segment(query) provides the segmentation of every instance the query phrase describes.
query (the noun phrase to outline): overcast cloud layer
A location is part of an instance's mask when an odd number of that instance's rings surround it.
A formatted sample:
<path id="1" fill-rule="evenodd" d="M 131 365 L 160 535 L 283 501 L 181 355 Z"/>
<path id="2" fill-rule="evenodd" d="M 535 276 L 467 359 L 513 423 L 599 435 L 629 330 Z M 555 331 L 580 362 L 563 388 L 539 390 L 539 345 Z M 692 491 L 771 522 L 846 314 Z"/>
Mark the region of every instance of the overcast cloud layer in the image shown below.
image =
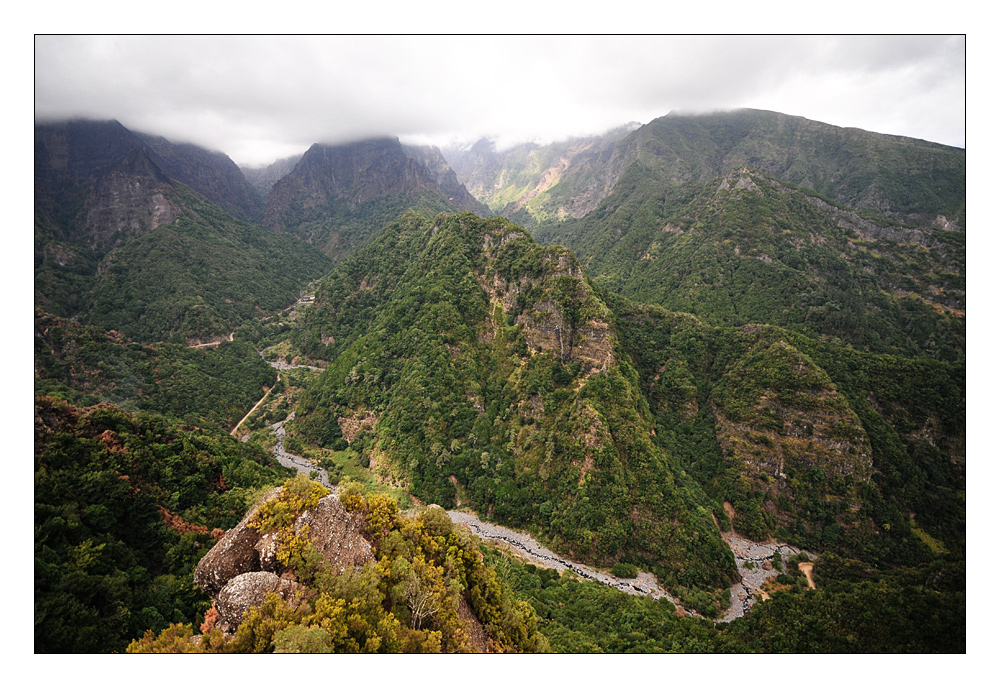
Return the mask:
<path id="1" fill-rule="evenodd" d="M 645 123 L 672 110 L 698 111 L 743 107 L 773 110 L 831 123 L 965 147 L 965 37 L 440 37 L 110 37 L 40 36 L 35 39 L 35 120 L 85 117 L 118 120 L 131 129 L 224 151 L 239 164 L 263 164 L 304 151 L 314 142 L 337 143 L 377 135 L 396 135 L 405 141 L 444 144 L 490 136 L 502 146 L 524 140 L 546 141 L 602 131 L 630 121 Z"/>

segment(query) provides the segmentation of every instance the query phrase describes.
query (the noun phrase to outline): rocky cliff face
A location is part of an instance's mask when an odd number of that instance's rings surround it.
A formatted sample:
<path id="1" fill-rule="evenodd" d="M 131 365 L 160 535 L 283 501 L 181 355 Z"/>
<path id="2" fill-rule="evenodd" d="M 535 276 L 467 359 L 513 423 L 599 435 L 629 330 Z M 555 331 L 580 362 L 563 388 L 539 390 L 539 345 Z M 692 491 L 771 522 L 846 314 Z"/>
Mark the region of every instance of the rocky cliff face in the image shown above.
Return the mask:
<path id="1" fill-rule="evenodd" d="M 256 220 L 264 205 L 237 165 L 224 153 L 206 150 L 195 145 L 173 143 L 162 137 L 143 134 L 137 134 L 150 152 L 151 158 L 166 175 L 190 187 L 239 218 L 246 220 Z"/>
<path id="2" fill-rule="evenodd" d="M 448 164 L 438 148 L 431 146 L 404 146 L 403 150 L 408 158 L 415 160 L 425 168 L 439 187 L 447 196 L 449 201 L 459 209 L 471 211 L 485 217 L 489 214 L 489 209 L 470 194 L 464 185 L 459 182 L 455 172 Z"/>
<path id="3" fill-rule="evenodd" d="M 434 213 L 456 209 L 475 203 L 441 164 L 440 156 L 417 150 L 411 151 L 409 158 L 397 139 L 383 138 L 333 146 L 315 143 L 303 156 L 293 170 L 272 186 L 263 215 L 263 224 L 273 230 L 290 232 L 311 243 L 335 260 L 345 255 L 357 245 L 366 243 L 380 229 L 410 209 L 425 210 Z M 448 191 L 439 186 L 437 179 L 443 180 Z"/>
<path id="4" fill-rule="evenodd" d="M 97 180 L 92 193 L 85 206 L 82 230 L 92 249 L 107 249 L 122 242 L 142 235 L 162 224 L 171 222 L 180 214 L 180 210 L 170 199 L 173 186 L 169 179 L 151 160 L 146 150 L 141 148 L 133 148 L 126 153 L 124 157 Z"/>
<path id="5" fill-rule="evenodd" d="M 235 163 L 222 153 L 214 153 L 189 144 L 174 144 L 163 138 L 132 132 L 116 121 L 99 122 L 78 120 L 67 122 L 35 125 L 35 223 L 54 238 L 108 249 L 112 245 L 170 220 L 164 190 L 170 179 L 179 181 L 240 218 L 252 219 L 259 213 L 260 203 Z"/>
<path id="6" fill-rule="evenodd" d="M 492 270 L 486 270 L 478 279 L 492 303 L 501 305 L 505 316 L 513 319 L 515 325 L 520 327 L 528 348 L 535 353 L 550 353 L 557 356 L 564 366 L 577 361 L 587 375 L 605 370 L 616 362 L 615 341 L 611 312 L 595 298 L 578 263 L 569 251 L 558 246 L 549 247 L 538 255 L 539 267 L 545 277 L 522 275 L 515 281 L 509 281 Z M 501 249 L 512 241 L 529 239 L 529 234 L 519 227 L 507 224 L 497 227 L 484 235 L 483 252 L 488 261 L 495 261 Z M 536 296 L 529 306 L 518 309 L 518 301 L 532 295 Z"/>
<path id="7" fill-rule="evenodd" d="M 391 139 L 378 139 L 336 146 L 314 144 L 304 155 L 292 171 L 274 185 L 269 195 L 263 218 L 264 225 L 275 230 L 294 231 L 299 223 L 319 220 L 331 205 L 341 205 L 354 209 L 371 200 L 384 196 L 395 196 L 413 190 L 434 188 L 433 179 L 420 164 L 406 157 L 398 141 Z"/>

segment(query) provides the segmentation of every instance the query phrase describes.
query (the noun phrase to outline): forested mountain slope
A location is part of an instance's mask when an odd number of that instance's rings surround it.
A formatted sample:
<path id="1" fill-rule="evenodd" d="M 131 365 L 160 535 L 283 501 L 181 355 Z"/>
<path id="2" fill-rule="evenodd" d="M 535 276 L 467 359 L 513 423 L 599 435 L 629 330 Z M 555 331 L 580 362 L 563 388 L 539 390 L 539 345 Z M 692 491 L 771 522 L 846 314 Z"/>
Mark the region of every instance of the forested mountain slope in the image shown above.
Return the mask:
<path id="1" fill-rule="evenodd" d="M 566 219 L 583 217 L 608 196 L 630 167 L 637 166 L 647 178 L 666 188 L 707 181 L 747 165 L 781 181 L 813 191 L 838 203 L 894 221 L 927 225 L 939 220 L 950 227 L 965 228 L 965 150 L 920 140 L 839 127 L 771 111 L 741 109 L 707 114 L 670 113 L 638 128 L 624 127 L 600 137 L 571 139 L 544 146 L 523 145 L 498 154 L 485 139 L 466 151 L 448 152 L 460 180 L 493 210 L 535 229 L 536 224 L 545 227 Z"/>
<path id="2" fill-rule="evenodd" d="M 280 309 L 298 297 L 299 285 L 326 272 L 330 263 L 322 254 L 290 236 L 280 236 L 234 216 L 251 217 L 259 211 L 253 192 L 237 167 L 225 156 L 188 145 L 173 145 L 164 139 L 131 132 L 116 122 L 73 122 L 36 126 L 35 203 L 35 302 L 38 307 L 61 316 L 74 316 L 107 329 L 117 329 L 133 339 L 151 341 L 173 337 L 197 339 L 226 336 L 244 321 L 264 311 Z"/>
<path id="3" fill-rule="evenodd" d="M 34 576 L 34 652 L 119 652 L 148 629 L 161 630 L 171 623 L 198 623 L 210 604 L 195 586 L 191 576 L 195 564 L 224 532 L 238 522 L 260 485 L 280 483 L 287 473 L 255 446 L 237 442 L 223 431 L 180 429 L 151 414 L 131 415 L 108 403 L 81 409 L 42 395 L 35 397 L 34 450 Z"/>
<path id="4" fill-rule="evenodd" d="M 175 188 L 185 210 L 184 216 L 147 234 L 115 248 L 101 262 L 92 288 L 91 307 L 83 319 L 106 329 L 115 329 L 138 341 L 154 341 L 172 338 L 203 340 L 224 337 L 245 322 L 288 306 L 298 298 L 302 284 L 327 272 L 331 262 L 317 250 L 290 235 L 271 232 L 259 226 L 238 220 L 182 187 Z"/>
<path id="5" fill-rule="evenodd" d="M 965 559 L 965 365 L 863 352 L 771 326 L 711 327 L 690 316 L 610 297 L 622 338 L 622 347 L 635 364 L 655 420 L 657 438 L 714 499 L 730 502 L 734 528 L 754 539 L 778 538 L 817 551 L 833 551 L 877 565 L 928 562 L 948 550 L 955 561 Z"/>
<path id="6" fill-rule="evenodd" d="M 501 522 L 531 527 L 569 554 L 598 562 L 622 559 L 653 566 L 665 580 L 684 585 L 707 582 L 670 571 L 684 559 L 672 549 L 653 550 L 659 531 L 655 516 L 641 517 L 650 498 L 659 508 L 703 510 L 755 540 L 773 537 L 819 551 L 835 551 L 870 562 L 919 562 L 932 560 L 939 544 L 959 557 L 964 550 L 964 363 L 863 353 L 839 343 L 768 326 L 713 327 L 693 317 L 596 293 L 568 251 L 537 246 L 517 226 L 462 215 L 423 220 L 415 216 L 388 228 L 373 244 L 340 265 L 318 291 L 317 305 L 295 336 L 302 350 L 333 363 L 299 406 L 296 429 L 318 446 L 337 440 L 347 423 L 369 429 L 354 446 L 389 483 L 407 485 L 416 496 L 448 506 L 463 501 Z M 696 521 L 669 537 L 678 538 L 705 530 Z M 638 485 L 656 485 L 662 496 L 641 493 Z"/>
<path id="7" fill-rule="evenodd" d="M 672 115 L 597 137 L 498 152 L 487 142 L 450 155 L 387 138 L 310 150 L 253 178 L 268 204 L 226 156 L 129 131 L 117 123 L 79 122 L 36 126 L 35 273 L 35 651 L 140 651 L 555 649 L 565 651 L 964 651 L 966 460 L 964 150 L 746 109 L 710 115 Z M 282 447 L 324 468 L 374 557 L 358 569 L 324 570 L 306 545 L 307 534 L 282 528 L 308 481 L 290 487 L 291 503 L 271 506 L 272 577 L 307 590 L 302 606 L 269 598 L 248 616 L 242 635 L 222 636 L 191 573 L 209 547 L 287 473 L 268 458 L 274 421 L 284 421 Z M 683 606 L 708 618 L 682 618 L 669 602 L 625 602 L 571 578 L 509 561 L 458 532 L 436 508 L 404 515 L 411 503 L 473 508 L 481 519 L 527 530 L 562 557 L 598 567 L 652 571 Z M 809 551 L 818 590 L 790 562 L 743 619 L 715 625 L 741 575 L 727 541 L 732 531 L 755 540 L 784 542 Z M 244 443 L 226 434 L 268 390 L 270 397 L 250 418 Z M 440 611 L 428 616 L 414 606 L 421 594 Z M 535 234 L 489 211 L 467 189 Z M 315 301 L 285 308 L 315 286 Z"/>
<path id="8" fill-rule="evenodd" d="M 598 209 L 583 218 L 538 231 L 541 239 L 565 242 L 581 255 L 585 268 L 609 288 L 628 297 L 691 313 L 716 325 L 776 324 L 809 334 L 826 336 L 865 349 L 955 360 L 965 356 L 965 233 L 937 227 L 908 227 L 860 214 L 746 167 L 735 168 L 721 177 L 674 186 L 658 184 L 637 164 L 624 173 L 615 190 Z"/>
<path id="9" fill-rule="evenodd" d="M 276 372 L 261 359 L 247 342 L 223 342 L 218 347 L 190 348 L 183 344 L 165 343 L 142 345 L 129 340 L 116 331 L 107 331 L 36 311 L 34 323 L 34 350 L 35 392 L 61 398 L 78 406 L 90 406 L 109 401 L 129 411 L 144 410 L 161 414 L 174 421 L 220 428 L 232 428 L 261 396 L 262 389 L 275 385 Z"/>
<path id="10" fill-rule="evenodd" d="M 632 366 L 621 354 L 612 315 L 567 250 L 538 246 L 523 230 L 497 217 L 486 221 L 469 213 L 425 218 L 412 214 L 387 228 L 377 240 L 339 266 L 317 291 L 317 302 L 297 336 L 304 352 L 333 362 L 298 407 L 295 426 L 305 438 L 320 444 L 339 436 L 335 429 L 348 419 L 362 419 L 372 430 L 367 439 L 353 441 L 386 483 L 404 483 L 418 498 L 450 507 L 460 501 L 501 522 L 528 527 L 549 537 L 555 548 L 586 561 L 610 564 L 623 558 L 650 567 L 676 587 L 726 588 L 737 573 L 712 520 L 712 511 L 700 487 L 677 470 L 671 456 L 654 442 L 652 418 Z"/>

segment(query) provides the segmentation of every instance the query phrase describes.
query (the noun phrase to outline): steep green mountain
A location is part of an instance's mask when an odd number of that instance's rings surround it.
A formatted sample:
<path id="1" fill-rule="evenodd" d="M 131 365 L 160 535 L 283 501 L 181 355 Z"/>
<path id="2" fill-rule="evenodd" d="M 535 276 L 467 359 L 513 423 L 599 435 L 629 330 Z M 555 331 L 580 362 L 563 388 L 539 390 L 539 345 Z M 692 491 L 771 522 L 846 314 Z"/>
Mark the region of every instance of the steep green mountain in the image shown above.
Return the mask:
<path id="1" fill-rule="evenodd" d="M 839 127 L 770 111 L 746 109 L 701 115 L 670 114 L 650 122 L 633 134 L 636 140 L 625 142 L 637 148 L 636 161 L 659 179 L 673 184 L 716 177 L 735 167 L 750 166 L 778 179 L 808 189 L 842 204 L 899 221 L 928 224 L 941 216 L 964 227 L 965 199 L 965 150 L 910 138 Z"/>
<path id="2" fill-rule="evenodd" d="M 963 362 L 950 363 L 863 352 L 771 326 L 710 327 L 691 316 L 613 298 L 609 300 L 617 314 L 622 347 L 634 363 L 655 420 L 656 437 L 715 500 L 724 501 L 737 531 L 756 539 L 775 538 L 817 551 L 838 551 L 876 565 L 927 563 L 948 551 L 953 559 L 965 561 L 965 367 Z"/>
<path id="3" fill-rule="evenodd" d="M 223 342 L 217 347 L 195 349 L 179 344 L 142 345 L 128 340 L 116 331 L 109 332 L 36 311 L 34 349 L 35 393 L 59 398 L 78 406 L 91 406 L 101 402 L 110 402 L 128 411 L 145 410 L 161 414 L 174 421 L 219 428 L 232 428 L 260 397 L 264 387 L 272 387 L 276 381 L 275 371 L 245 342 Z"/>
<path id="4" fill-rule="evenodd" d="M 702 492 L 654 441 L 654 427 L 633 366 L 619 353 L 619 336 L 610 310 L 592 288 L 569 251 L 538 246 L 525 231 L 498 217 L 485 221 L 466 213 L 428 219 L 412 213 L 389 227 L 372 243 L 342 263 L 318 288 L 316 302 L 296 336 L 303 352 L 332 362 L 296 409 L 295 429 L 309 441 L 320 444 L 339 438 L 338 428 L 353 424 L 370 430 L 351 442 L 385 483 L 406 485 L 417 498 L 447 506 L 467 502 L 492 519 L 542 533 L 558 550 L 587 561 L 609 564 L 622 559 L 645 565 L 676 587 L 726 588 L 737 572 L 712 520 L 712 507 Z"/>
<path id="5" fill-rule="evenodd" d="M 45 396 L 36 396 L 34 419 L 34 652 L 119 652 L 148 629 L 158 631 L 173 623 L 198 623 L 209 605 L 191 579 L 194 566 L 226 529 L 237 523 L 261 487 L 280 483 L 288 473 L 254 445 L 239 443 L 222 431 L 182 430 L 149 413 L 129 414 L 110 404 L 81 409 Z"/>
<path id="6" fill-rule="evenodd" d="M 574 139 L 541 148 L 527 144 L 499 154 L 484 140 L 467 151 L 448 152 L 460 181 L 495 211 L 533 228 L 587 215 L 613 191 L 627 171 L 635 165 L 648 178 L 667 188 L 680 187 L 690 182 L 705 182 L 746 165 L 777 179 L 812 191 L 841 204 L 894 221 L 927 225 L 938 222 L 949 227 L 965 228 L 965 150 L 910 138 L 844 128 L 769 111 L 744 109 L 706 114 L 670 113 L 638 128 L 624 127 L 601 137 Z"/>
<path id="7" fill-rule="evenodd" d="M 237 219 L 220 205 L 242 216 L 256 215 L 252 191 L 234 164 L 225 156 L 129 131 L 116 122 L 74 122 L 36 126 L 35 205 L 35 306 L 61 316 L 76 316 L 107 329 L 117 329 L 132 338 L 147 341 L 177 336 L 195 339 L 228 335 L 241 321 L 284 306 L 296 298 L 301 284 L 324 273 L 329 260 L 303 243 Z"/>
<path id="8" fill-rule="evenodd" d="M 742 166 L 707 182 L 694 181 L 678 186 L 663 186 L 637 165 L 629 169 L 600 208 L 584 217 L 538 233 L 542 239 L 566 242 L 583 257 L 584 266 L 607 287 L 630 298 L 694 314 L 714 325 L 770 323 L 847 342 L 858 348 L 955 360 L 965 356 L 965 233 L 936 227 L 907 227 L 863 215 Z"/>
<path id="9" fill-rule="evenodd" d="M 463 215 L 424 220 L 414 216 L 392 226 L 367 248 L 343 262 L 319 288 L 316 305 L 294 336 L 301 350 L 332 364 L 298 407 L 295 427 L 305 440 L 320 445 L 338 441 L 345 427 L 361 430 L 351 445 L 388 484 L 407 486 L 418 498 L 447 505 L 465 502 L 498 521 L 533 528 L 571 556 L 606 564 L 621 558 L 655 567 L 664 579 L 680 585 L 721 583 L 687 560 L 695 550 L 660 545 L 658 519 L 674 510 L 715 515 L 720 524 L 754 539 L 778 538 L 817 551 L 836 551 L 876 564 L 928 562 L 944 550 L 964 557 L 964 364 L 862 352 L 843 344 L 771 326 L 714 327 L 694 317 L 597 293 L 565 249 L 538 247 L 515 225 Z M 697 518 L 670 538 L 704 532 Z M 639 485 L 657 485 L 657 494 L 642 493 Z"/>
<path id="10" fill-rule="evenodd" d="M 270 232 L 258 226 L 238 220 L 178 184 L 174 190 L 185 215 L 153 231 L 117 247 L 102 260 L 92 290 L 91 307 L 84 317 L 87 322 L 106 329 L 115 329 L 138 341 L 154 341 L 172 338 L 198 340 L 225 337 L 244 322 L 285 307 L 299 296 L 300 286 L 328 271 L 330 262 L 324 255 L 290 235 Z"/>
<path id="11" fill-rule="evenodd" d="M 404 149 L 397 139 L 382 138 L 335 146 L 315 144 L 302 157 L 292 171 L 272 186 L 263 215 L 263 224 L 276 231 L 289 232 L 312 244 L 334 260 L 338 260 L 376 235 L 378 230 L 408 210 L 417 209 L 433 213 L 444 211 L 467 210 L 484 213 L 485 209 L 442 169 L 443 160 L 417 148 Z M 437 183 L 440 178 L 448 191 Z"/>

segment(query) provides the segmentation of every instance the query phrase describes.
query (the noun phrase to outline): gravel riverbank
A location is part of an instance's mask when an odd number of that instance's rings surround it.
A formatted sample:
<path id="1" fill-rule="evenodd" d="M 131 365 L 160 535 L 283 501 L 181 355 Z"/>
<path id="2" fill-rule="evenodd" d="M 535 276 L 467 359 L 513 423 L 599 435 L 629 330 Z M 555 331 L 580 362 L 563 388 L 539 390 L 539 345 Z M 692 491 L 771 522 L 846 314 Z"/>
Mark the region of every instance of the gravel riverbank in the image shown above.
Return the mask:
<path id="1" fill-rule="evenodd" d="M 447 512 L 452 521 L 466 526 L 473 533 L 485 539 L 504 543 L 535 565 L 563 570 L 571 570 L 582 578 L 594 580 L 634 595 L 650 595 L 655 599 L 665 597 L 682 609 L 678 601 L 659 585 L 652 573 L 642 572 L 634 579 L 622 579 L 561 557 L 541 545 L 530 535 L 480 520 L 476 515 L 467 511 L 452 510 Z M 764 561 L 770 562 L 775 552 L 780 552 L 784 562 L 803 551 L 787 544 L 753 542 L 730 532 L 722 535 L 731 549 L 742 580 L 731 587 L 731 606 L 719 621 L 728 622 L 743 615 L 749 611 L 766 578 L 777 576 L 780 572 L 773 569 L 764 568 Z M 745 562 L 753 562 L 753 568 L 745 568 Z M 693 615 L 699 616 L 695 611 L 684 610 Z"/>
<path id="2" fill-rule="evenodd" d="M 270 426 L 274 435 L 278 438 L 272 452 L 273 456 L 284 466 L 295 469 L 300 474 L 310 475 L 314 471 L 318 473 L 318 479 L 321 484 L 334 492 L 336 487 L 331 484 L 327 471 L 303 457 L 284 451 L 283 442 L 286 432 L 283 425 L 294 418 L 295 414 L 293 411 L 285 420 L 275 423 Z"/>
<path id="3" fill-rule="evenodd" d="M 582 578 L 594 580 L 633 595 L 649 595 L 656 599 L 664 596 L 676 605 L 678 602 L 658 584 L 652 574 L 643 572 L 635 579 L 625 579 L 592 569 L 591 567 L 564 559 L 541 545 L 530 535 L 482 521 L 476 515 L 466 511 L 455 510 L 447 512 L 452 521 L 466 526 L 473 533 L 483 538 L 504 543 L 536 565 L 561 570 L 570 570 Z"/>

